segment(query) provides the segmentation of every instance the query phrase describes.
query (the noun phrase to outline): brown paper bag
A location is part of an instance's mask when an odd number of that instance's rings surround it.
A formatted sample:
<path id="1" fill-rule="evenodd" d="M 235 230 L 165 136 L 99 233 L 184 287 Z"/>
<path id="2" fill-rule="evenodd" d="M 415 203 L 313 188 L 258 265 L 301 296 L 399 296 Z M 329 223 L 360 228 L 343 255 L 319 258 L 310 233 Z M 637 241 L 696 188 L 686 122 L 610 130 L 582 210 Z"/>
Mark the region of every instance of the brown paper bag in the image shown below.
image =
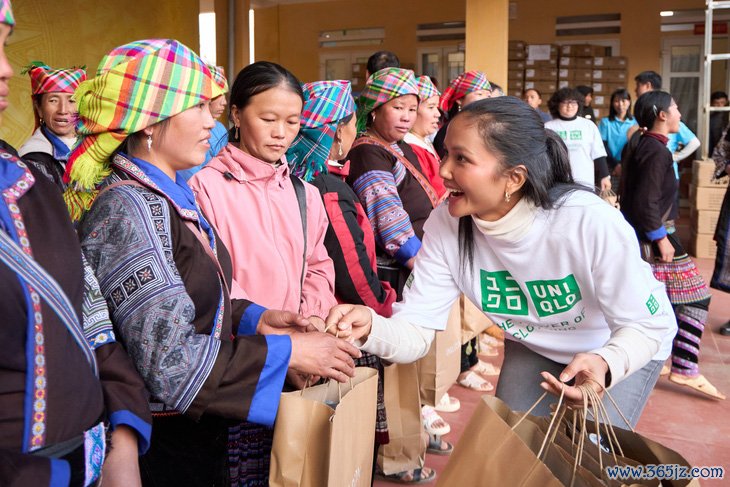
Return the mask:
<path id="1" fill-rule="evenodd" d="M 462 294 L 459 301 L 460 302 L 462 335 L 461 342 L 463 344 L 476 337 L 489 327 L 496 324 L 491 319 L 486 316 L 482 310 Z"/>
<path id="2" fill-rule="evenodd" d="M 269 485 L 277 487 L 312 486 L 370 486 L 372 469 L 376 411 L 377 370 L 359 366 L 351 383 L 339 384 L 333 381 L 306 389 L 282 394 L 274 430 L 270 470 Z"/>
<path id="3" fill-rule="evenodd" d="M 384 368 L 384 397 L 390 443 L 381 446 L 378 453 L 377 462 L 380 469 L 384 474 L 389 475 L 413 469 L 423 467 L 427 445 L 427 440 L 421 419 L 421 407 L 416 363 L 411 364 L 394 364 Z"/>
<path id="4" fill-rule="evenodd" d="M 456 381 L 460 373 L 461 361 L 460 353 L 461 347 L 460 304 L 458 299 L 452 307 L 445 330 L 436 332 L 435 338 L 427 355 L 416 362 L 420 389 L 421 403 L 431 406 L 435 406 L 449 389 Z"/>

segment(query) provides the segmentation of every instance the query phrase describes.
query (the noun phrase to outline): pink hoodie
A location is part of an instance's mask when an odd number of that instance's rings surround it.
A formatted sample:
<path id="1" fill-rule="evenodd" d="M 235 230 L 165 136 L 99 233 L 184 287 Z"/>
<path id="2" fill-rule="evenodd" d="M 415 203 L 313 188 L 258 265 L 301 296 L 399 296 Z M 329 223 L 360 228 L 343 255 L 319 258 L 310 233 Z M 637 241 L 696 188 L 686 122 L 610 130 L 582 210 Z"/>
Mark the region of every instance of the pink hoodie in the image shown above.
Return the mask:
<path id="1" fill-rule="evenodd" d="M 305 183 L 307 206 L 307 255 L 303 290 L 300 285 L 303 249 L 302 221 L 294 188 L 289 176 L 289 169 L 286 163 L 276 167 L 244 152 L 232 144 L 228 145 L 189 181 L 203 212 L 217 231 L 231 255 L 234 269 L 234 281 L 245 295 L 237 295 L 234 284 L 231 297 L 246 298 L 267 308 L 299 312 L 306 317 L 314 315 L 324 319 L 333 305 L 337 304 L 334 295 L 334 267 L 323 243 L 328 224 L 326 213 L 318 191 L 315 187 Z"/>

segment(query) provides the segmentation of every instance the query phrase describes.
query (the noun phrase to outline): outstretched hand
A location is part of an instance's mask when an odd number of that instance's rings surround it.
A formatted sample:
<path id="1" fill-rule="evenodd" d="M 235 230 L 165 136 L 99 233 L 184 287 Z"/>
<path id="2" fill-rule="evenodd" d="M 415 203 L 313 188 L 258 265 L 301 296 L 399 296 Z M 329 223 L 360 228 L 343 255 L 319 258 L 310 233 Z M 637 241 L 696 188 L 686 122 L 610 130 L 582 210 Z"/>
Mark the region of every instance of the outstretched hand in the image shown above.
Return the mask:
<path id="1" fill-rule="evenodd" d="M 583 394 L 577 386 L 591 386 L 601 398 L 605 389 L 605 377 L 609 369 L 608 365 L 601 356 L 593 353 L 580 353 L 575 355 L 573 359 L 562 372 L 559 379 L 547 372 L 540 373 L 544 380 L 540 385 L 543 389 L 559 397 L 562 388 L 565 392 L 565 399 L 570 406 L 582 406 L 584 401 Z M 569 387 L 566 383 L 575 378 L 574 385 Z"/>
<path id="2" fill-rule="evenodd" d="M 355 375 L 355 366 L 353 358 L 360 358 L 362 354 L 358 349 L 351 344 L 343 340 L 322 332 L 311 332 L 309 333 L 295 333 L 291 335 L 292 348 L 289 368 L 303 374 L 309 374 L 333 379 L 343 383 Z"/>
<path id="3" fill-rule="evenodd" d="M 326 324 L 326 330 L 330 333 L 351 342 L 368 336 L 372 326 L 372 314 L 370 309 L 361 305 L 342 304 L 332 307 L 325 322 Z"/>
<path id="4" fill-rule="evenodd" d="M 287 311 L 277 310 L 265 310 L 262 314 L 257 325 L 256 333 L 261 335 L 274 334 L 290 334 L 299 332 L 316 331 L 316 328 L 309 320 L 298 314 Z"/>

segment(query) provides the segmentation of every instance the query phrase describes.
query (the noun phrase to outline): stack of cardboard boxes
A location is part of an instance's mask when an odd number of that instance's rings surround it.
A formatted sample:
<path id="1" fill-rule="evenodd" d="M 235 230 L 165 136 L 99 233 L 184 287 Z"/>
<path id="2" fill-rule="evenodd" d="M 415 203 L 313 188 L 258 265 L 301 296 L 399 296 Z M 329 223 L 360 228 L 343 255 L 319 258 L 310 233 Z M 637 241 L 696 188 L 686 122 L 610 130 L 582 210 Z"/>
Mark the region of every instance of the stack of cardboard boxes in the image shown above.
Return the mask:
<path id="1" fill-rule="evenodd" d="M 690 253 L 697 258 L 709 258 L 714 259 L 716 254 L 716 245 L 713 238 L 723 200 L 728 184 L 728 176 L 717 180 L 711 179 L 716 168 L 713 160 L 709 159 L 693 161 L 692 184 L 690 188 L 690 204 L 691 228 Z"/>
<path id="2" fill-rule="evenodd" d="M 526 62 L 525 64 L 526 53 L 525 48 L 526 44 L 522 41 L 509 41 L 508 60 L 508 89 L 507 94 L 512 96 L 521 97 L 522 93 L 525 88 L 524 81 Z"/>
<path id="3" fill-rule="evenodd" d="M 509 41 L 508 95 L 521 96 L 524 90 L 534 88 L 541 92 L 544 105 L 556 90 L 567 86 L 574 87 L 580 85 L 592 86 L 594 90 L 594 97 L 592 105 L 596 110 L 598 118 L 607 116 L 610 103 L 610 96 L 616 89 L 628 87 L 626 58 L 618 56 L 612 57 L 606 55 L 606 47 L 586 44 L 560 46 L 549 44 L 527 44 L 521 41 Z"/>

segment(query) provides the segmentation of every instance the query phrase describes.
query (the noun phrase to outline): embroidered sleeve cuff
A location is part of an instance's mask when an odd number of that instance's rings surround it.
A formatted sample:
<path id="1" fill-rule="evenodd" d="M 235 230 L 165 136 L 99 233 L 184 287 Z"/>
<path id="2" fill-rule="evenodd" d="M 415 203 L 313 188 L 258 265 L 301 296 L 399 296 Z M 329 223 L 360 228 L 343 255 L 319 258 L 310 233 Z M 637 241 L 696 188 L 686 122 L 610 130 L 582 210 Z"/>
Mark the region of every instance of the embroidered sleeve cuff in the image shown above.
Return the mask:
<path id="1" fill-rule="evenodd" d="M 262 314 L 268 309 L 252 302 L 246 309 L 242 316 L 239 324 L 238 333 L 240 335 L 255 335 L 257 327 Z"/>
<path id="2" fill-rule="evenodd" d="M 401 265 L 405 265 L 411 258 L 415 257 L 420 249 L 422 244 L 420 240 L 417 236 L 413 236 L 406 241 L 399 249 L 395 254 L 394 257 Z"/>
<path id="3" fill-rule="evenodd" d="M 267 347 L 267 354 L 265 363 L 260 375 L 251 404 L 247 421 L 272 427 L 276 417 L 280 398 L 291 355 L 292 346 L 290 337 L 286 335 L 266 335 Z"/>
<path id="4" fill-rule="evenodd" d="M 650 241 L 654 241 L 659 240 L 663 238 L 667 235 L 667 232 L 664 226 L 661 227 L 657 229 L 646 233 L 646 234 Z"/>
<path id="5" fill-rule="evenodd" d="M 70 466 L 67 461 L 51 458 L 50 460 L 51 464 L 50 487 L 67 487 L 70 482 Z"/>
<path id="6" fill-rule="evenodd" d="M 138 439 L 138 446 L 139 454 L 142 455 L 146 453 L 150 445 L 151 433 L 152 425 L 146 422 L 130 411 L 126 410 L 113 412 L 110 416 L 110 424 L 112 431 L 120 425 L 124 425 L 130 427 L 137 433 Z"/>

